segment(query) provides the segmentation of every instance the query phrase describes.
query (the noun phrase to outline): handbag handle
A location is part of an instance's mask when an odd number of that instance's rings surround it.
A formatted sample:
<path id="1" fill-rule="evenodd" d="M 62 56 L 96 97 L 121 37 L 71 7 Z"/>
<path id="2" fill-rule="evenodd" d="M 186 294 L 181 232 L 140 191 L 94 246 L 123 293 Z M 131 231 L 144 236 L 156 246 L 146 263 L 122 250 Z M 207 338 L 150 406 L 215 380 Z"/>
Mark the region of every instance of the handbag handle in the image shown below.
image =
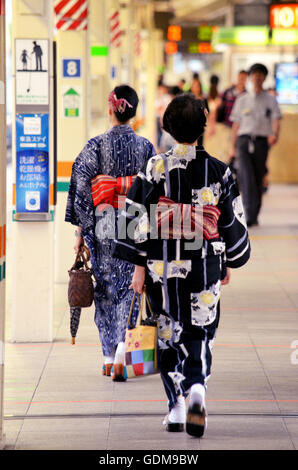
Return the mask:
<path id="1" fill-rule="evenodd" d="M 153 313 L 151 305 L 149 301 L 147 293 L 145 287 L 143 289 L 141 301 L 140 300 L 140 294 L 138 294 L 139 304 L 139 314 L 137 320 L 136 325 L 139 325 L 141 320 L 142 310 L 144 299 L 145 298 L 147 304 L 150 312 L 151 316 L 153 316 Z M 130 323 L 131 317 L 131 316 L 135 299 L 137 293 L 135 291 L 133 297 L 131 304 L 127 323 L 126 327 L 127 329 Z"/>
<path id="2" fill-rule="evenodd" d="M 75 269 L 75 267 L 78 261 L 82 260 L 87 271 L 88 270 L 89 272 L 90 268 L 88 266 L 87 262 L 90 260 L 90 252 L 88 248 L 84 245 L 82 245 L 79 250 L 76 256 L 75 261 L 71 269 L 71 270 Z"/>

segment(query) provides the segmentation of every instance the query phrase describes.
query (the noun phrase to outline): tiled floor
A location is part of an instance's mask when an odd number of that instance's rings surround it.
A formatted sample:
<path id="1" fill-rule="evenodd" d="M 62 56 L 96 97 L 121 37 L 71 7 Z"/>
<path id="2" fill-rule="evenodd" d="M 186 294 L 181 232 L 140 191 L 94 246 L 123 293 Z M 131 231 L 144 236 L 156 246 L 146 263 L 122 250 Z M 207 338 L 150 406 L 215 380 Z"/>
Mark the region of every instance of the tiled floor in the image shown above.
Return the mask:
<path id="1" fill-rule="evenodd" d="M 213 372 L 208 385 L 207 402 L 209 415 L 207 432 L 202 440 L 193 439 L 185 433 L 171 434 L 162 429 L 161 422 L 166 410 L 166 400 L 159 377 L 155 376 L 114 384 L 109 378 L 101 376 L 101 356 L 92 308 L 83 310 L 76 346 L 69 343 L 69 316 L 66 301 L 66 285 L 56 285 L 57 309 L 55 313 L 55 341 L 51 344 L 12 344 L 8 342 L 6 346 L 5 395 L 5 429 L 7 449 L 93 449 L 97 450 L 124 449 L 165 449 L 169 450 L 242 449 L 298 449 L 298 348 L 298 304 L 298 186 L 272 186 L 265 198 L 259 226 L 250 230 L 252 245 L 251 261 L 241 269 L 233 271 L 230 285 L 223 288 L 220 326 L 213 354 Z"/>

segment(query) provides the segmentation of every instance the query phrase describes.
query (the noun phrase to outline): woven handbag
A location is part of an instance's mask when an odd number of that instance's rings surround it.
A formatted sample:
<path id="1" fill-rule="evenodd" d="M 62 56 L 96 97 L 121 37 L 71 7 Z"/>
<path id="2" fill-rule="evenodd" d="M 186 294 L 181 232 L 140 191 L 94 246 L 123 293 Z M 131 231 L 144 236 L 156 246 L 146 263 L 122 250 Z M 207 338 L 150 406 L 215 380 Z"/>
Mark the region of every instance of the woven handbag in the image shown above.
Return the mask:
<path id="1" fill-rule="evenodd" d="M 136 293 L 134 293 L 127 323 L 125 342 L 125 373 L 127 378 L 131 378 L 141 376 L 158 372 L 157 363 L 157 327 L 156 318 L 153 313 L 146 291 L 144 289 L 142 296 L 139 313 L 135 328 L 129 328 L 132 311 L 136 295 Z M 151 315 L 152 316 L 148 317 L 146 311 L 146 302 Z M 142 320 L 144 313 L 147 318 Z"/>
<path id="2" fill-rule="evenodd" d="M 91 268 L 89 268 L 88 263 L 90 259 L 90 252 L 86 246 L 82 246 L 77 254 L 74 264 L 70 270 L 68 271 L 69 275 L 68 294 L 68 301 L 70 307 L 80 307 L 82 308 L 91 306 L 93 302 L 94 296 L 94 287 L 92 277 L 93 273 Z"/>

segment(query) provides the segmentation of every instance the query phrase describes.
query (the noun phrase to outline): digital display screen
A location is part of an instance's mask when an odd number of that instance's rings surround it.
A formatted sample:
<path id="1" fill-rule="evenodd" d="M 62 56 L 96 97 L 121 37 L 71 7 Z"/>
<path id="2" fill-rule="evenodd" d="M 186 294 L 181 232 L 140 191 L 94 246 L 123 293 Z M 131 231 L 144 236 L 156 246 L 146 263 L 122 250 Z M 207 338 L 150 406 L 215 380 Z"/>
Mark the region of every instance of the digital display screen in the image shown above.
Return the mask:
<path id="1" fill-rule="evenodd" d="M 298 105 L 298 62 L 294 62 L 292 63 L 281 63 L 276 66 L 276 82 L 277 100 L 279 104 L 289 104 Z"/>

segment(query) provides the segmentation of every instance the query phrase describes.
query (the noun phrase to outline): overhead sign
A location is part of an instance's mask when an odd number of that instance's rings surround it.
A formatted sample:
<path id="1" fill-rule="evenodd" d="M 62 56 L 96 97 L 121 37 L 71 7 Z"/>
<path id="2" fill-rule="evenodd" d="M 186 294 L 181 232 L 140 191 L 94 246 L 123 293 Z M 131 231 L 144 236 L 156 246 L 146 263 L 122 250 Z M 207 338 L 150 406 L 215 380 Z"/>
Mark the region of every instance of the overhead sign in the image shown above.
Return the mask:
<path id="1" fill-rule="evenodd" d="M 15 51 L 16 88 L 16 105 L 49 105 L 49 42 L 45 39 L 15 39 Z"/>
<path id="2" fill-rule="evenodd" d="M 168 28 L 168 30 L 167 37 L 169 41 L 180 41 L 181 39 L 181 27 L 177 25 L 170 25 Z"/>
<path id="3" fill-rule="evenodd" d="M 214 34 L 212 44 L 215 48 L 217 44 L 224 44 L 244 46 L 251 45 L 261 46 L 270 44 L 275 45 L 298 45 L 298 28 L 286 29 L 278 28 L 272 29 L 272 38 L 269 37 L 269 27 L 254 26 L 256 27 L 236 27 L 232 28 L 220 27 L 218 29 Z"/>
<path id="4" fill-rule="evenodd" d="M 16 114 L 16 213 L 47 213 L 49 210 L 49 118 L 48 114 Z"/>
<path id="5" fill-rule="evenodd" d="M 298 28 L 298 4 L 283 4 L 281 5 L 270 5 L 270 24 L 271 28 Z"/>
<path id="6" fill-rule="evenodd" d="M 63 78 L 81 78 L 81 59 L 73 58 L 68 58 L 66 59 L 62 59 L 62 64 Z"/>

